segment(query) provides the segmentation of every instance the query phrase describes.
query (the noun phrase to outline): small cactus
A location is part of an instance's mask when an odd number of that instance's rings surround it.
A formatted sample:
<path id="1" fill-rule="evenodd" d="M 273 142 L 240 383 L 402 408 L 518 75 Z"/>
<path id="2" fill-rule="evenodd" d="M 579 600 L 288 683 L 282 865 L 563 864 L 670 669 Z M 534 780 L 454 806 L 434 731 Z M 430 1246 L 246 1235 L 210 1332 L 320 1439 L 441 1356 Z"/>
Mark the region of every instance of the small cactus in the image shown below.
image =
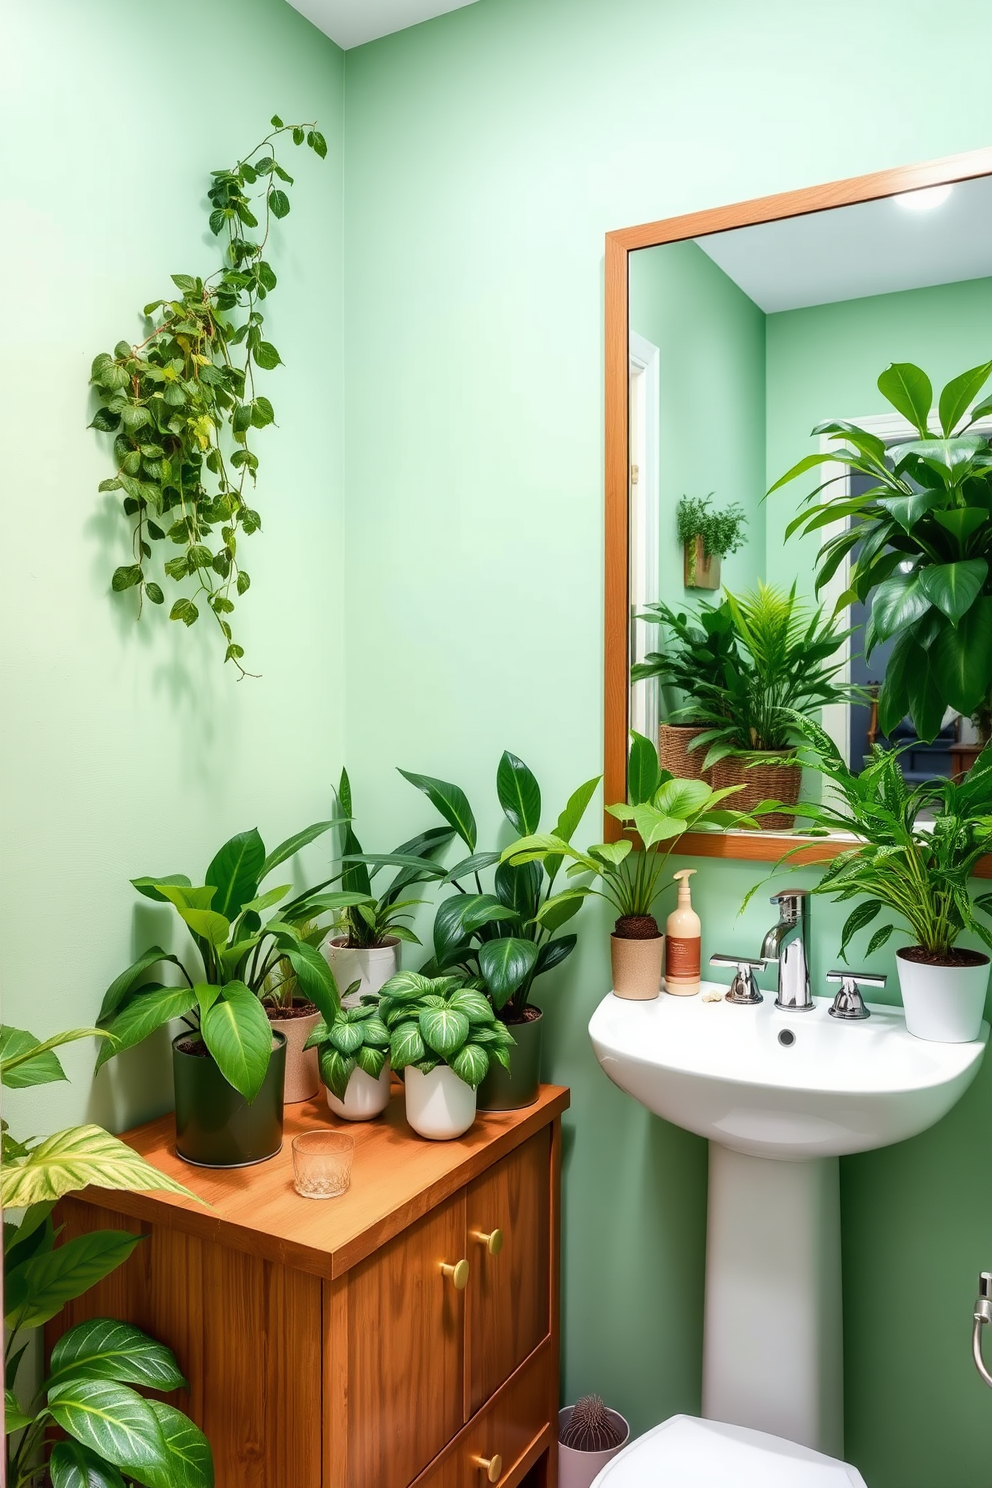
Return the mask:
<path id="1" fill-rule="evenodd" d="M 570 1417 L 559 1438 L 561 1444 L 579 1451 L 597 1452 L 609 1450 L 620 1445 L 626 1433 L 607 1409 L 601 1397 L 594 1394 L 581 1397 L 574 1406 Z"/>

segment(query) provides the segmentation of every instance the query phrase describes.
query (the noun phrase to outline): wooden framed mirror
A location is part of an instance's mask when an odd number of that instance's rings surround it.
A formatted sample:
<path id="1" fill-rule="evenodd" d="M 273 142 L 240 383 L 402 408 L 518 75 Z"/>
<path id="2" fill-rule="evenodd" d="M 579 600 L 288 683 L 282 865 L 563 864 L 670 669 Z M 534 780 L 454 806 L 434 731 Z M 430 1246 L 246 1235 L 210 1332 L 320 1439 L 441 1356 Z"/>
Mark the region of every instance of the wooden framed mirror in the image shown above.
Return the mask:
<path id="1" fill-rule="evenodd" d="M 809 430 L 831 419 L 868 425 L 887 446 L 909 436 L 897 411 L 878 400 L 875 381 L 889 363 L 931 363 L 936 385 L 992 355 L 992 148 L 610 232 L 605 251 L 605 802 L 624 801 L 629 730 L 633 725 L 657 742 L 667 705 L 661 688 L 653 700 L 630 672 L 665 628 L 639 618 L 645 604 L 661 602 L 690 615 L 721 600 L 712 577 L 690 564 L 698 555 L 679 545 L 676 507 L 683 496 L 718 512 L 735 508 L 752 546 L 724 561 L 724 583 L 738 592 L 763 581 L 786 593 L 794 580 L 800 602 L 815 610 L 813 566 L 821 539 L 786 540 L 785 529 L 817 472 L 764 499 L 768 490 L 796 461 L 831 447 Z M 818 715 L 850 761 L 879 733 L 876 701 L 885 683 L 884 658 L 864 661 L 857 628 L 868 620 L 848 606 L 836 623 L 853 631 L 838 655 L 839 675 L 861 702 L 832 705 Z M 695 833 L 682 839 L 685 853 L 773 862 L 803 838 L 782 831 Z M 907 768 L 935 774 L 958 774 L 970 758 L 966 720 L 947 717 L 936 740 L 907 749 Z M 828 616 L 844 591 L 844 565 L 819 597 Z M 819 837 L 808 854 L 819 861 L 841 850 L 848 839 Z M 892 741 L 913 744 L 913 718 L 907 714 L 906 730 Z M 605 816 L 607 841 L 618 837 L 619 823 Z M 984 859 L 979 876 L 992 877 L 992 859 Z M 865 667 L 884 668 L 873 682 Z"/>

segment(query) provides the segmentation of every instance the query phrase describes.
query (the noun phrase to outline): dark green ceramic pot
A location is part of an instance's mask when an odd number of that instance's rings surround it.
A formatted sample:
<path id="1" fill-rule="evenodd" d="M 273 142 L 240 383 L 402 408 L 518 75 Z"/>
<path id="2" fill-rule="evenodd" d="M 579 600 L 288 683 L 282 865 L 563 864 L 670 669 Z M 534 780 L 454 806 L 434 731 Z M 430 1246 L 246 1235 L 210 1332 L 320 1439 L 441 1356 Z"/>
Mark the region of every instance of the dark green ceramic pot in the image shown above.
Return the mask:
<path id="1" fill-rule="evenodd" d="M 510 1070 L 493 1061 L 486 1076 L 478 1088 L 477 1107 L 480 1111 L 501 1111 L 518 1109 L 536 1103 L 539 1093 L 543 1013 L 535 1009 L 539 1013 L 536 1019 L 507 1025 L 516 1043 L 508 1049 Z"/>
<path id="2" fill-rule="evenodd" d="M 181 1052 L 177 1045 L 190 1035 L 182 1033 L 173 1040 L 177 1155 L 189 1163 L 209 1167 L 240 1167 L 262 1162 L 280 1152 L 283 1135 L 283 1100 L 286 1058 L 286 1040 L 284 1034 L 274 1030 L 272 1052 L 265 1080 L 256 1099 L 250 1105 L 224 1078 L 213 1058 Z"/>

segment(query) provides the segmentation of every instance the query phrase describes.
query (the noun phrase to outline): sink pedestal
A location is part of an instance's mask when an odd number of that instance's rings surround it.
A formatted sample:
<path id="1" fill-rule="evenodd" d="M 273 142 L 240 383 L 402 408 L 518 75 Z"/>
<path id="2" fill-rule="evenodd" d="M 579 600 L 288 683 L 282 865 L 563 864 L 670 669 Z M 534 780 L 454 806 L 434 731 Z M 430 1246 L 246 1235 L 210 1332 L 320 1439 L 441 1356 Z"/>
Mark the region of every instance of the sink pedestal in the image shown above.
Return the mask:
<path id="1" fill-rule="evenodd" d="M 702 1413 L 707 1418 L 766 1431 L 837 1457 L 843 1457 L 842 1343 L 839 1177 L 838 1158 L 828 1157 L 790 1161 L 746 1155 L 710 1141 L 709 1166 Z"/>

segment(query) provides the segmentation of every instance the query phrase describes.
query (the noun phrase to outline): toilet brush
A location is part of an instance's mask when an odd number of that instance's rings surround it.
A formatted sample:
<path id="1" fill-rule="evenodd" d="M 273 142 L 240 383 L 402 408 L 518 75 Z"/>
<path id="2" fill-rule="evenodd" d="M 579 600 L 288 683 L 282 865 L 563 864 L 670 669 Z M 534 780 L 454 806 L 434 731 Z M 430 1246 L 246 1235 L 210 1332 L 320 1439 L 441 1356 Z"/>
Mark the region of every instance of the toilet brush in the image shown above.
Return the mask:
<path id="1" fill-rule="evenodd" d="M 629 1426 L 622 1416 L 606 1407 L 600 1396 L 590 1395 L 580 1399 L 575 1406 L 562 1409 L 559 1414 L 559 1449 L 558 1488 L 589 1488 L 607 1462 L 625 1446 L 629 1438 Z"/>

